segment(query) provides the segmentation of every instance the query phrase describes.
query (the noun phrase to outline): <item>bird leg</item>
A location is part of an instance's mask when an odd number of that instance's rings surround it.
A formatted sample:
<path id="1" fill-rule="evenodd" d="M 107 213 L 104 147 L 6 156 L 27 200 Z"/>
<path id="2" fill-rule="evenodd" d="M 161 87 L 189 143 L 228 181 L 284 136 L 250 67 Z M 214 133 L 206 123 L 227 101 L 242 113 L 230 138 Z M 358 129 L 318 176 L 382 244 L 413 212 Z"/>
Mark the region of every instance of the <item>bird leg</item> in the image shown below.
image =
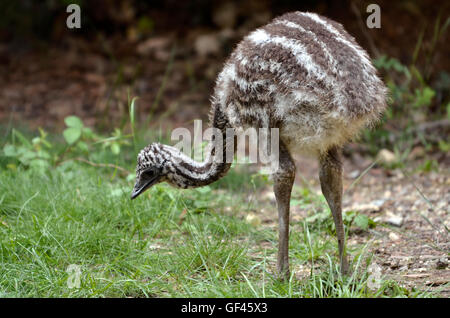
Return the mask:
<path id="1" fill-rule="evenodd" d="M 336 148 L 332 148 L 324 154 L 320 156 L 320 170 L 319 175 L 322 192 L 327 201 L 332 213 L 335 225 L 338 242 L 341 268 L 341 272 L 344 276 L 348 273 L 349 267 L 346 255 L 345 244 L 345 235 L 342 217 L 342 195 L 343 191 L 342 180 L 342 163 L 340 157 L 340 150 Z"/>
<path id="2" fill-rule="evenodd" d="M 280 141 L 279 162 L 278 170 L 274 174 L 274 191 L 277 203 L 279 226 L 279 240 L 277 264 L 277 273 L 280 279 L 284 278 L 288 280 L 290 276 L 289 267 L 289 220 L 290 200 L 292 188 L 295 177 L 295 165 L 287 149 Z"/>

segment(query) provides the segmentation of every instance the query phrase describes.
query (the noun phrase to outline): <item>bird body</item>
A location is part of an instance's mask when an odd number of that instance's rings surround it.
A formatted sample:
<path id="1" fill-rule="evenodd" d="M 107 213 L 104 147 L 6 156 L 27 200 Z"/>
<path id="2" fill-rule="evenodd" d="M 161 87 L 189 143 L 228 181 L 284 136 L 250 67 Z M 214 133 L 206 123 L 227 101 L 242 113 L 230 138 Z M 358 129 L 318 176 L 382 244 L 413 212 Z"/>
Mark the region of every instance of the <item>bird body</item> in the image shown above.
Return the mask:
<path id="1" fill-rule="evenodd" d="M 251 127 L 256 128 L 279 128 L 279 165 L 273 176 L 279 219 L 279 248 L 277 266 L 278 273 L 285 278 L 289 276 L 288 242 L 289 238 L 289 207 L 291 191 L 295 176 L 295 165 L 292 155 L 296 153 L 305 153 L 315 155 L 320 161 L 320 180 L 323 193 L 330 207 L 336 227 L 342 273 L 349 271 L 345 250 L 345 238 L 342 220 L 342 164 L 340 158 L 340 149 L 345 142 L 356 137 L 362 128 L 376 122 L 386 107 L 386 87 L 379 78 L 367 54 L 344 29 L 341 24 L 314 13 L 292 12 L 283 15 L 249 34 L 237 45 L 218 76 L 211 102 L 210 122 L 219 132 L 219 138 L 213 139 L 208 157 L 204 162 L 198 163 L 171 146 L 154 143 L 146 147 L 139 153 L 136 174 L 136 184 L 132 195 L 132 199 L 156 183 L 167 182 L 176 187 L 185 188 L 204 186 L 217 180 L 226 174 L 232 163 L 223 160 L 232 141 L 226 130 Z"/>
<path id="2" fill-rule="evenodd" d="M 226 114 L 232 127 L 276 127 L 280 129 L 280 137 L 293 152 L 312 153 L 318 154 L 357 136 L 362 127 L 376 120 L 385 107 L 385 87 L 379 78 L 366 53 L 344 29 L 340 24 L 313 13 L 291 12 L 275 19 L 270 23 L 252 32 L 237 45 L 218 77 L 214 98 L 220 111 Z"/>

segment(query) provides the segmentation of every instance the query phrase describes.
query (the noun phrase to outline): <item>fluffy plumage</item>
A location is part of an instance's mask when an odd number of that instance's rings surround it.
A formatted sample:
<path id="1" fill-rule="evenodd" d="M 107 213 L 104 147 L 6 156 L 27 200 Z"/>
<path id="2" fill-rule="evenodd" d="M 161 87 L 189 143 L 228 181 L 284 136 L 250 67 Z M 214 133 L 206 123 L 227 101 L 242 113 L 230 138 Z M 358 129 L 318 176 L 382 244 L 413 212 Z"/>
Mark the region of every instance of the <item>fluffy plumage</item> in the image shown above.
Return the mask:
<path id="1" fill-rule="evenodd" d="M 363 126 L 376 121 L 385 108 L 386 88 L 379 78 L 366 53 L 344 29 L 341 25 L 324 17 L 312 13 L 292 12 L 277 18 L 270 23 L 252 32 L 238 44 L 218 78 L 214 96 L 220 110 L 226 114 L 232 126 L 280 127 L 280 136 L 291 151 L 319 154 L 356 136 Z"/>
<path id="2" fill-rule="evenodd" d="M 337 233 L 342 272 L 346 274 L 348 267 L 345 252 L 345 239 L 341 213 L 342 181 L 342 164 L 339 158 L 340 148 L 347 141 L 357 136 L 362 127 L 375 122 L 386 107 L 386 87 L 379 78 L 367 54 L 345 30 L 340 24 L 314 13 L 292 12 L 278 17 L 268 24 L 252 32 L 237 45 L 218 76 L 213 94 L 210 118 L 211 126 L 220 130 L 224 143 L 213 140 L 210 152 L 205 162 L 197 163 L 173 147 L 157 144 L 151 144 L 139 153 L 136 174 L 136 184 L 131 198 L 134 198 L 154 184 L 165 181 L 177 187 L 184 188 L 203 186 L 219 179 L 227 172 L 231 164 L 223 161 L 230 144 L 226 129 L 249 128 L 279 128 L 280 167 L 274 174 L 274 188 L 279 214 L 279 249 L 277 267 L 279 274 L 289 277 L 288 250 L 290 195 L 295 176 L 295 165 L 291 155 L 300 152 L 316 155 L 320 162 L 320 178 L 322 190 L 332 211 Z"/>
<path id="3" fill-rule="evenodd" d="M 280 138 L 292 153 L 300 152 L 319 155 L 356 137 L 363 126 L 369 125 L 377 120 L 386 107 L 386 87 L 379 78 L 367 54 L 344 29 L 341 24 L 314 13 L 292 12 L 278 17 L 268 24 L 252 32 L 241 41 L 226 62 L 222 71 L 218 76 L 212 100 L 211 125 L 221 129 L 243 127 L 267 127 L 280 129 Z M 179 164 L 171 164 L 163 170 L 170 176 L 168 181 L 177 186 L 187 187 L 192 185 L 183 178 L 170 175 L 178 173 L 189 178 L 205 179 L 205 174 L 211 174 L 211 179 L 215 181 L 213 164 L 198 164 L 168 146 L 150 145 L 139 154 L 138 166 L 161 165 L 165 160 L 169 165 L 171 156 L 180 157 Z M 195 172 L 202 167 L 201 174 Z"/>

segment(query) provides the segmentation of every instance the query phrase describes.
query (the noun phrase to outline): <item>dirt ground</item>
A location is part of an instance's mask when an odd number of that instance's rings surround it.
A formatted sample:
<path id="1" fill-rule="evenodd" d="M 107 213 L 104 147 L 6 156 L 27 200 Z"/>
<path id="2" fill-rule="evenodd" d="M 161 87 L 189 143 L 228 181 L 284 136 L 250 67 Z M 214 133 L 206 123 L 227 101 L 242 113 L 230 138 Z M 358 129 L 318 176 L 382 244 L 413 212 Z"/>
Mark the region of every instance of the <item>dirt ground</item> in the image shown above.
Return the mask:
<path id="1" fill-rule="evenodd" d="M 450 245 L 448 229 L 450 225 L 449 209 L 450 199 L 450 175 L 431 173 L 424 175 L 417 174 L 409 177 L 400 171 L 395 171 L 391 176 L 369 174 L 358 186 L 347 193 L 344 206 L 363 211 L 375 220 L 379 220 L 388 224 L 398 218 L 399 222 L 390 227 L 378 227 L 370 232 L 369 237 L 357 236 L 350 239 L 350 245 L 355 241 L 359 243 L 370 240 L 371 244 L 370 250 L 375 253 L 375 260 L 383 269 L 384 274 L 410 287 L 415 286 L 428 287 L 432 290 L 450 282 L 450 270 L 448 266 Z M 450 294 L 450 286 L 440 292 L 447 298 Z"/>
<path id="2" fill-rule="evenodd" d="M 411 174 L 401 169 L 390 170 L 375 166 L 358 181 L 356 185 L 349 187 L 364 170 L 371 165 L 371 160 L 362 158 L 358 153 L 344 159 L 344 188 L 343 211 L 353 210 L 362 213 L 378 223 L 376 227 L 367 231 L 352 231 L 349 235 L 347 245 L 368 244 L 368 252 L 374 254 L 374 262 L 381 267 L 381 272 L 385 278 L 395 280 L 408 289 L 412 288 L 437 292 L 442 297 L 450 297 L 450 275 L 449 260 L 450 244 L 448 228 L 450 227 L 450 170 L 442 168 L 440 172 L 418 173 Z M 296 184 L 309 187 L 316 193 L 321 193 L 318 177 L 318 162 L 312 158 L 298 157 L 297 161 L 297 171 Z M 263 223 L 276 225 L 275 211 L 265 211 L 261 216 Z M 306 217 L 307 210 L 294 207 L 291 210 L 291 220 L 300 220 Z M 263 196 L 274 205 L 274 197 L 268 188 Z"/>

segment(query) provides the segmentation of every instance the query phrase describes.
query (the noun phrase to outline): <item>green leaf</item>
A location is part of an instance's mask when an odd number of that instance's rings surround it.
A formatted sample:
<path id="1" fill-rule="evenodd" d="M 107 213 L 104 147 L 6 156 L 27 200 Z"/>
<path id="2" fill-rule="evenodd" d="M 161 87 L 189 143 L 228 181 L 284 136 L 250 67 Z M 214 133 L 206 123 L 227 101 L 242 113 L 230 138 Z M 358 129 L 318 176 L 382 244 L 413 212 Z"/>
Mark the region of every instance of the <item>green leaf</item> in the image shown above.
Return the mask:
<path id="1" fill-rule="evenodd" d="M 424 80 L 422 75 L 418 69 L 413 65 L 412 67 L 411 65 L 411 71 L 413 74 L 415 76 L 422 86 L 424 86 L 426 85 L 425 80 Z"/>
<path id="2" fill-rule="evenodd" d="M 363 230 L 367 230 L 369 227 L 369 219 L 366 215 L 360 214 L 359 214 L 355 217 L 354 222 L 355 225 Z"/>
<path id="3" fill-rule="evenodd" d="M 25 136 L 15 129 L 13 128 L 12 132 L 13 136 L 18 138 L 23 145 L 28 147 L 32 147 L 32 145 Z"/>
<path id="4" fill-rule="evenodd" d="M 345 211 L 347 212 L 343 213 L 343 219 L 344 223 L 347 222 L 347 223 L 351 223 L 353 221 L 356 214 L 356 212 L 354 211 Z"/>
<path id="5" fill-rule="evenodd" d="M 80 137 L 81 135 L 81 129 L 72 127 L 73 128 L 66 128 L 68 129 L 64 130 L 63 135 L 67 143 L 70 145 L 74 144 Z"/>
<path id="6" fill-rule="evenodd" d="M 84 137 L 84 138 L 93 139 L 95 138 L 95 134 L 93 133 L 92 129 L 88 128 L 89 127 L 85 127 L 82 129 L 82 133 Z"/>
<path id="7" fill-rule="evenodd" d="M 39 144 L 41 139 L 40 137 L 34 137 L 32 140 L 32 144 L 35 145 Z"/>
<path id="8" fill-rule="evenodd" d="M 129 110 L 130 120 L 132 126 L 132 130 L 134 131 L 135 121 L 135 117 L 136 101 L 138 98 L 139 97 L 134 97 L 131 102 Z"/>
<path id="9" fill-rule="evenodd" d="M 202 212 L 198 210 L 206 210 L 208 207 L 210 203 L 207 201 L 201 201 L 197 200 L 195 201 L 194 202 L 194 206 L 198 209 L 195 211 L 200 212 Z"/>
<path id="10" fill-rule="evenodd" d="M 21 163 L 25 165 L 28 165 L 31 160 L 36 158 L 37 156 L 38 155 L 34 152 L 24 147 L 19 147 L 18 152 L 18 158 Z"/>
<path id="11" fill-rule="evenodd" d="M 435 91 L 429 87 L 426 87 L 422 90 L 416 89 L 415 91 L 416 99 L 414 105 L 417 107 L 428 106 L 430 105 L 432 100 L 435 95 Z"/>
<path id="12" fill-rule="evenodd" d="M 154 21 L 148 17 L 147 16 L 143 16 L 139 18 L 137 25 L 139 31 L 143 33 L 147 33 L 152 31 L 154 28 Z"/>
<path id="13" fill-rule="evenodd" d="M 64 120 L 67 126 L 70 127 L 75 128 L 79 128 L 80 132 L 83 125 L 83 123 L 79 117 L 75 116 L 69 116 L 64 119 Z"/>
<path id="14" fill-rule="evenodd" d="M 209 193 L 211 190 L 212 189 L 208 186 L 203 186 L 205 187 L 196 188 L 196 191 L 202 193 L 202 194 Z"/>
<path id="15" fill-rule="evenodd" d="M 110 193 L 110 196 L 115 196 L 113 197 L 121 196 L 125 193 L 124 189 L 120 188 L 116 188 L 118 189 L 112 189 Z"/>
<path id="16" fill-rule="evenodd" d="M 450 143 L 449 143 L 444 140 L 439 140 L 438 143 L 439 149 L 443 152 L 445 153 L 450 151 Z"/>
<path id="17" fill-rule="evenodd" d="M 329 212 L 327 211 L 322 211 L 324 212 L 314 214 L 314 215 L 308 217 L 304 220 L 308 223 L 313 223 L 317 221 L 319 222 L 319 223 L 324 221 L 325 220 L 329 219 Z"/>
<path id="18" fill-rule="evenodd" d="M 51 156 L 47 151 L 43 150 L 39 150 L 38 152 L 37 150 L 37 156 L 43 159 L 45 159 L 49 160 L 51 157 Z"/>
<path id="19" fill-rule="evenodd" d="M 89 151 L 89 147 L 88 146 L 85 142 L 81 141 L 80 140 L 77 144 L 78 148 L 82 151 L 85 152 Z"/>
<path id="20" fill-rule="evenodd" d="M 111 150 L 113 154 L 118 155 L 120 152 L 120 145 L 117 143 L 112 143 L 111 146 Z"/>
<path id="21" fill-rule="evenodd" d="M 6 144 L 3 149 L 4 155 L 9 157 L 13 157 L 17 156 L 17 154 L 16 147 L 12 146 L 14 145 Z"/>
<path id="22" fill-rule="evenodd" d="M 293 199 L 290 201 L 290 206 L 295 206 L 299 205 L 300 206 L 303 202 L 303 200 Z"/>
<path id="23" fill-rule="evenodd" d="M 44 172 L 45 170 L 49 168 L 50 164 L 45 160 L 41 159 L 34 159 L 30 161 L 30 168 L 35 170 L 38 171 Z"/>

